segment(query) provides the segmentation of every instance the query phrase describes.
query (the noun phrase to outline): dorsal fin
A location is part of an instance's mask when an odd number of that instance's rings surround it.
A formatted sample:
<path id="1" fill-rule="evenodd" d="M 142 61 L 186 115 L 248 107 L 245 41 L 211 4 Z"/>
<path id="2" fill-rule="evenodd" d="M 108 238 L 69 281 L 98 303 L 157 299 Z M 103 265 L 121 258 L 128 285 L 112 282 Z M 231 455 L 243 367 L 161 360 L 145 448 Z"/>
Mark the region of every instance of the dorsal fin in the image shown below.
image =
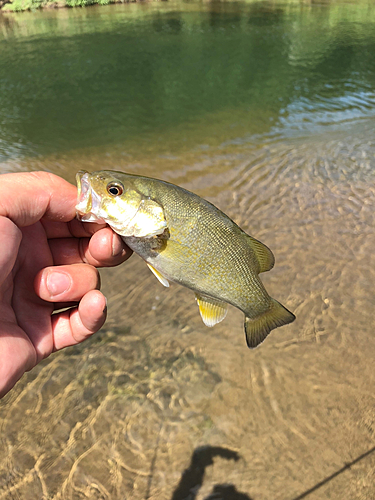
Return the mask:
<path id="1" fill-rule="evenodd" d="M 265 245 L 259 241 L 249 235 L 246 236 L 250 239 L 252 249 L 253 249 L 258 261 L 259 265 L 259 272 L 265 272 L 270 270 L 273 268 L 275 261 L 274 256 L 271 250 Z"/>
<path id="2" fill-rule="evenodd" d="M 224 319 L 227 313 L 228 305 L 225 303 L 212 298 L 207 296 L 201 295 L 197 293 L 195 294 L 199 309 L 200 313 L 203 321 L 205 325 L 211 327 L 220 322 Z"/>

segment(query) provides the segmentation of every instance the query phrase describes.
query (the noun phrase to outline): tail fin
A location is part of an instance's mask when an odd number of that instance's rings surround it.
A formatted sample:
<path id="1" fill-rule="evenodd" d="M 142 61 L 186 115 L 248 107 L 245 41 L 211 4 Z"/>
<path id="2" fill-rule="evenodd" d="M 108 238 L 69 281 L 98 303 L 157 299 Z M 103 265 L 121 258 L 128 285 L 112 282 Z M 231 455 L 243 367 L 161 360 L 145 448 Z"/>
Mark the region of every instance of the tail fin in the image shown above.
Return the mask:
<path id="1" fill-rule="evenodd" d="M 271 299 L 271 304 L 269 309 L 262 314 L 254 318 L 245 317 L 245 331 L 247 344 L 249 348 L 255 348 L 267 337 L 271 330 L 283 325 L 293 322 L 295 318 L 294 314 L 292 313 L 274 299 Z"/>

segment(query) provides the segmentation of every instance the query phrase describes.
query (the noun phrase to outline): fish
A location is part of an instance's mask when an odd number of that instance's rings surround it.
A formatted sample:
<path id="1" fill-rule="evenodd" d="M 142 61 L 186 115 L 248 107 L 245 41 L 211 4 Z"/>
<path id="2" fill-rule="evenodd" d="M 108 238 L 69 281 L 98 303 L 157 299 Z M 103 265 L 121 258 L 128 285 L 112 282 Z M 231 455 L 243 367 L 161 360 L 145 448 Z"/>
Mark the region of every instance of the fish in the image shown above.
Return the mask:
<path id="1" fill-rule="evenodd" d="M 230 218 L 210 202 L 183 188 L 162 180 L 116 171 L 103 170 L 94 172 L 81 171 L 77 173 L 78 198 L 76 208 L 77 218 L 84 222 L 105 222 L 120 236 L 128 246 L 143 259 L 161 284 L 168 287 L 170 282 L 177 283 L 191 289 L 195 294 L 201 317 L 205 325 L 212 327 L 224 319 L 230 304 L 245 314 L 244 326 L 248 348 L 254 348 L 264 341 L 272 329 L 294 322 L 295 315 L 277 301 L 270 297 L 258 275 L 272 269 L 275 261 L 272 251 L 265 245 L 245 232 Z"/>

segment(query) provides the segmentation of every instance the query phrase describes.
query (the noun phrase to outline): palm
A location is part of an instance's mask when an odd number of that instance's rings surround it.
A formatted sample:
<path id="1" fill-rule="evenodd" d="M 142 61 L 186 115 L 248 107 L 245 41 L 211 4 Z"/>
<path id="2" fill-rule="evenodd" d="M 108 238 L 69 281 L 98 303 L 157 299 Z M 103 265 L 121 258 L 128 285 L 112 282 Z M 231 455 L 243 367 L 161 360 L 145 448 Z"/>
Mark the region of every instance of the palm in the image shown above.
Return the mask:
<path id="1" fill-rule="evenodd" d="M 54 304 L 41 299 L 34 290 L 34 281 L 37 273 L 44 268 L 55 264 L 45 230 L 39 221 L 32 226 L 22 229 L 22 240 L 16 262 L 12 272 L 13 284 L 12 294 L 8 293 L 6 298 L 14 313 L 14 322 L 22 331 L 25 338 L 30 340 L 36 354 L 36 362 L 50 354 L 53 349 L 53 339 L 51 325 L 51 315 L 54 308 Z"/>

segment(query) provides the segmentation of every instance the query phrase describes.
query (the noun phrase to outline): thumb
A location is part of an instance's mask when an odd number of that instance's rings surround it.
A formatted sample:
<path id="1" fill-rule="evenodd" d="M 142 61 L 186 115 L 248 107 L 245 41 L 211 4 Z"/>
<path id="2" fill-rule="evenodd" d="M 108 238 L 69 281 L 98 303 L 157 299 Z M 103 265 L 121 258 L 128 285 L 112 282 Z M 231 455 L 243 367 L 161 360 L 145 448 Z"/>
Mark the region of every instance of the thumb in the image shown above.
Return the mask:
<path id="1" fill-rule="evenodd" d="M 53 174 L 45 172 L 27 172 L 19 173 L 5 174 L 1 175 L 0 191 L 0 215 L 11 219 L 17 226 L 22 227 L 33 224 L 45 216 L 53 220 L 66 222 L 72 220 L 75 216 L 75 208 L 77 193 L 77 188 L 63 179 Z"/>

